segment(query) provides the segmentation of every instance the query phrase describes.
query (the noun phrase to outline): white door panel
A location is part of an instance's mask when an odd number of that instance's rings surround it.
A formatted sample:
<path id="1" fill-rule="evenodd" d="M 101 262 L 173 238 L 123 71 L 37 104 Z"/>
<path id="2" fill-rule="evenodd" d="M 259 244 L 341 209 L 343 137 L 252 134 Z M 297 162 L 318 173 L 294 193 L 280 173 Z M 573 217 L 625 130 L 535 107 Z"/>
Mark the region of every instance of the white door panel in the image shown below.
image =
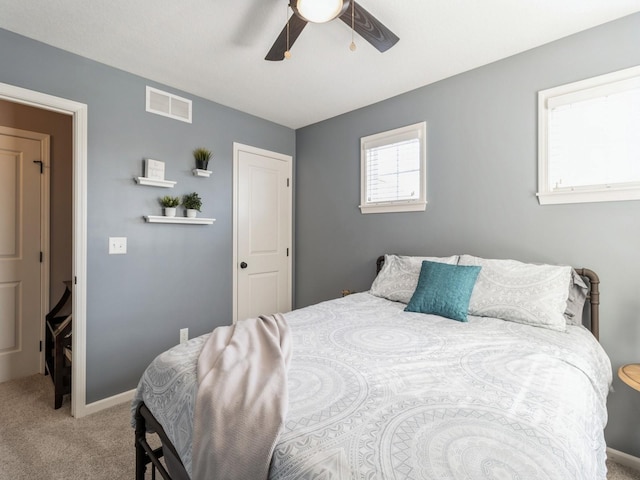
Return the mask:
<path id="1" fill-rule="evenodd" d="M 18 319 L 18 311 L 20 295 L 20 283 L 14 282 L 6 282 L 0 285 L 0 352 L 15 351 L 19 346 L 19 341 L 18 334 L 19 330 L 16 319 Z"/>
<path id="2" fill-rule="evenodd" d="M 279 171 L 258 167 L 254 164 L 246 167 L 246 172 L 250 175 L 247 193 L 249 197 L 248 225 L 249 247 L 249 254 L 273 255 L 278 253 L 279 243 L 279 229 L 273 227 L 278 225 L 279 208 L 278 182 L 280 178 Z"/>
<path id="3" fill-rule="evenodd" d="M 40 259 L 41 243 L 41 177 L 39 164 L 34 162 L 43 161 L 41 141 L 14 135 L 0 134 L 0 205 L 4 205 L 0 212 L 0 382 L 41 372 L 41 358 L 39 346 L 42 328 L 41 267 Z"/>
<path id="4" fill-rule="evenodd" d="M 18 152 L 0 150 L 0 182 L 2 188 L 0 188 L 0 205 L 4 206 L 0 210 L 0 246 L 0 258 L 6 259 L 17 255 L 17 235 L 19 231 L 17 223 L 18 218 L 17 203 L 19 180 L 18 174 L 19 174 L 20 157 Z"/>
<path id="5" fill-rule="evenodd" d="M 259 315 L 261 313 L 252 313 L 250 312 L 272 313 L 281 311 L 278 301 L 278 284 L 280 283 L 278 277 L 278 272 L 272 272 L 256 273 L 248 275 L 249 291 L 248 300 L 250 305 L 245 316 L 248 317 Z"/>
<path id="6" fill-rule="evenodd" d="M 236 203 L 235 247 L 236 271 L 234 276 L 236 280 L 235 290 L 234 319 L 252 318 L 262 314 L 270 314 L 289 311 L 291 307 L 291 230 L 292 214 L 291 173 L 291 157 L 235 144 L 234 148 Z"/>

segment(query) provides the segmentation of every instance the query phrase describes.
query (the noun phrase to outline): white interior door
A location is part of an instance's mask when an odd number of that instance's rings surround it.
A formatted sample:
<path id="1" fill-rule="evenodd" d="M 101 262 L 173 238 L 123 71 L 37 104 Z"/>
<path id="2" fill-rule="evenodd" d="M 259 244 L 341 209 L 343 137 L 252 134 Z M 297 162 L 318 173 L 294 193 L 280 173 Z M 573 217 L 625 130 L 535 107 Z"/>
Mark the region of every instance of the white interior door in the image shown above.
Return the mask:
<path id="1" fill-rule="evenodd" d="M 234 143 L 234 216 L 235 220 L 234 237 L 234 286 L 234 321 L 278 312 L 288 312 L 291 308 L 291 283 L 292 193 L 291 177 L 293 160 L 288 156 Z"/>
<path id="2" fill-rule="evenodd" d="M 42 244 L 42 201 L 41 162 L 46 162 L 44 156 L 48 150 L 48 136 L 39 134 L 27 135 L 41 139 L 28 138 L 19 134 L 5 134 L 12 129 L 3 129 L 0 133 L 0 216 L 0 382 L 41 372 L 40 342 L 42 338 L 43 312 L 42 288 L 43 276 L 40 255 Z"/>

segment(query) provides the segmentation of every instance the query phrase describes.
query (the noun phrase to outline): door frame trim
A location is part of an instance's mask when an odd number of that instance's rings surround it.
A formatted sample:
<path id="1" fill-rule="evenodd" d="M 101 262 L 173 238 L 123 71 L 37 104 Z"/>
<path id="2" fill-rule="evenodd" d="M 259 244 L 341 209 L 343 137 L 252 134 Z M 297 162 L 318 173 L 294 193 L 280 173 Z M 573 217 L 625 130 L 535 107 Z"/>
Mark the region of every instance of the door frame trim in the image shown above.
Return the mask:
<path id="1" fill-rule="evenodd" d="M 290 219 L 288 227 L 288 240 L 290 247 L 290 253 L 287 264 L 288 272 L 288 284 L 287 289 L 289 297 L 289 304 L 293 305 L 292 275 L 293 271 L 293 223 L 294 219 L 293 202 L 293 180 L 292 176 L 293 168 L 293 161 L 292 156 L 271 151 L 234 142 L 233 145 L 233 215 L 232 262 L 232 283 L 233 287 L 232 300 L 232 320 L 234 324 L 237 320 L 238 309 L 237 305 L 238 299 L 238 290 L 237 286 L 238 278 L 238 267 L 239 263 L 238 254 L 238 212 L 239 152 L 243 151 L 263 156 L 275 158 L 286 162 L 288 166 L 288 170 L 287 174 L 290 179 L 289 196 L 289 201 Z"/>
<path id="2" fill-rule="evenodd" d="M 72 348 L 73 354 L 71 400 L 71 414 L 79 419 L 88 413 L 86 402 L 86 314 L 87 268 L 87 134 L 88 108 L 86 104 L 63 98 L 7 84 L 0 83 L 0 98 L 10 101 L 72 116 L 73 149 L 73 210 L 72 257 L 73 293 L 72 304 L 74 318 Z"/>
<path id="3" fill-rule="evenodd" d="M 43 346 L 45 341 L 45 316 L 49 309 L 50 259 L 49 251 L 50 229 L 50 135 L 33 131 L 24 130 L 11 127 L 0 126 L 0 134 L 24 138 L 31 140 L 37 140 L 40 144 L 40 153 L 43 164 L 43 170 L 40 176 L 40 192 L 41 196 L 40 203 L 40 250 L 47 261 L 40 262 L 40 310 L 39 339 Z M 39 352 L 39 371 L 42 375 L 45 371 L 44 360 L 44 347 Z"/>

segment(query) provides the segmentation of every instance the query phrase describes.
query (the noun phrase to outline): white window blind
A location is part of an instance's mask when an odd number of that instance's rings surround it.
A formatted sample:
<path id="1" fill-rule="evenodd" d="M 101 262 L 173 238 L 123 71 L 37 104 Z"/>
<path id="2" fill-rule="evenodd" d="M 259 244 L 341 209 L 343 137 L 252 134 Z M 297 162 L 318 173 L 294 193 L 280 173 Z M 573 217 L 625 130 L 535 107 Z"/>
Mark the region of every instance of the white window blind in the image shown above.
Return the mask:
<path id="1" fill-rule="evenodd" d="M 640 183 L 640 88 L 629 91 L 557 107 L 551 111 L 549 127 L 549 179 L 552 190 L 590 186 L 602 188 L 610 188 L 616 184 Z"/>
<path id="2" fill-rule="evenodd" d="M 426 174 L 425 170 L 426 162 L 425 144 L 426 128 L 426 123 L 422 123 L 366 137 L 361 138 L 362 154 L 362 191 L 361 206 L 362 213 L 377 213 L 393 211 L 407 211 L 424 210 L 426 203 Z"/>
<path id="3" fill-rule="evenodd" d="M 368 149 L 366 155 L 368 165 L 367 180 L 367 202 L 385 202 L 418 198 L 420 191 L 420 147 L 418 138 L 379 147 Z"/>
<path id="4" fill-rule="evenodd" d="M 571 203 L 578 202 L 640 199 L 640 67 L 557 88 L 562 90 L 553 95 L 555 88 L 541 93 L 539 113 L 541 142 L 539 148 L 539 203 Z"/>

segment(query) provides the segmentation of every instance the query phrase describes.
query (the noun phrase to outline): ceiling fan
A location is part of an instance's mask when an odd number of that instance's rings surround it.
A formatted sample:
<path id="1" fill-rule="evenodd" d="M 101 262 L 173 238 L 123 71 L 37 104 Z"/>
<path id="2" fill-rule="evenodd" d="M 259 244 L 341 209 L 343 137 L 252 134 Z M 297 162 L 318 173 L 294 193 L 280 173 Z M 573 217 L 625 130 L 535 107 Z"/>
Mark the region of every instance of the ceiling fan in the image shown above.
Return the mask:
<path id="1" fill-rule="evenodd" d="M 317 23 L 324 23 L 339 18 L 380 52 L 384 52 L 396 44 L 399 38 L 365 9 L 353 0 L 289 0 L 289 7 L 294 11 L 287 23 L 264 59 L 271 61 L 281 61 L 286 57 L 290 49 L 308 22 Z M 352 50 L 356 47 L 352 42 Z"/>

